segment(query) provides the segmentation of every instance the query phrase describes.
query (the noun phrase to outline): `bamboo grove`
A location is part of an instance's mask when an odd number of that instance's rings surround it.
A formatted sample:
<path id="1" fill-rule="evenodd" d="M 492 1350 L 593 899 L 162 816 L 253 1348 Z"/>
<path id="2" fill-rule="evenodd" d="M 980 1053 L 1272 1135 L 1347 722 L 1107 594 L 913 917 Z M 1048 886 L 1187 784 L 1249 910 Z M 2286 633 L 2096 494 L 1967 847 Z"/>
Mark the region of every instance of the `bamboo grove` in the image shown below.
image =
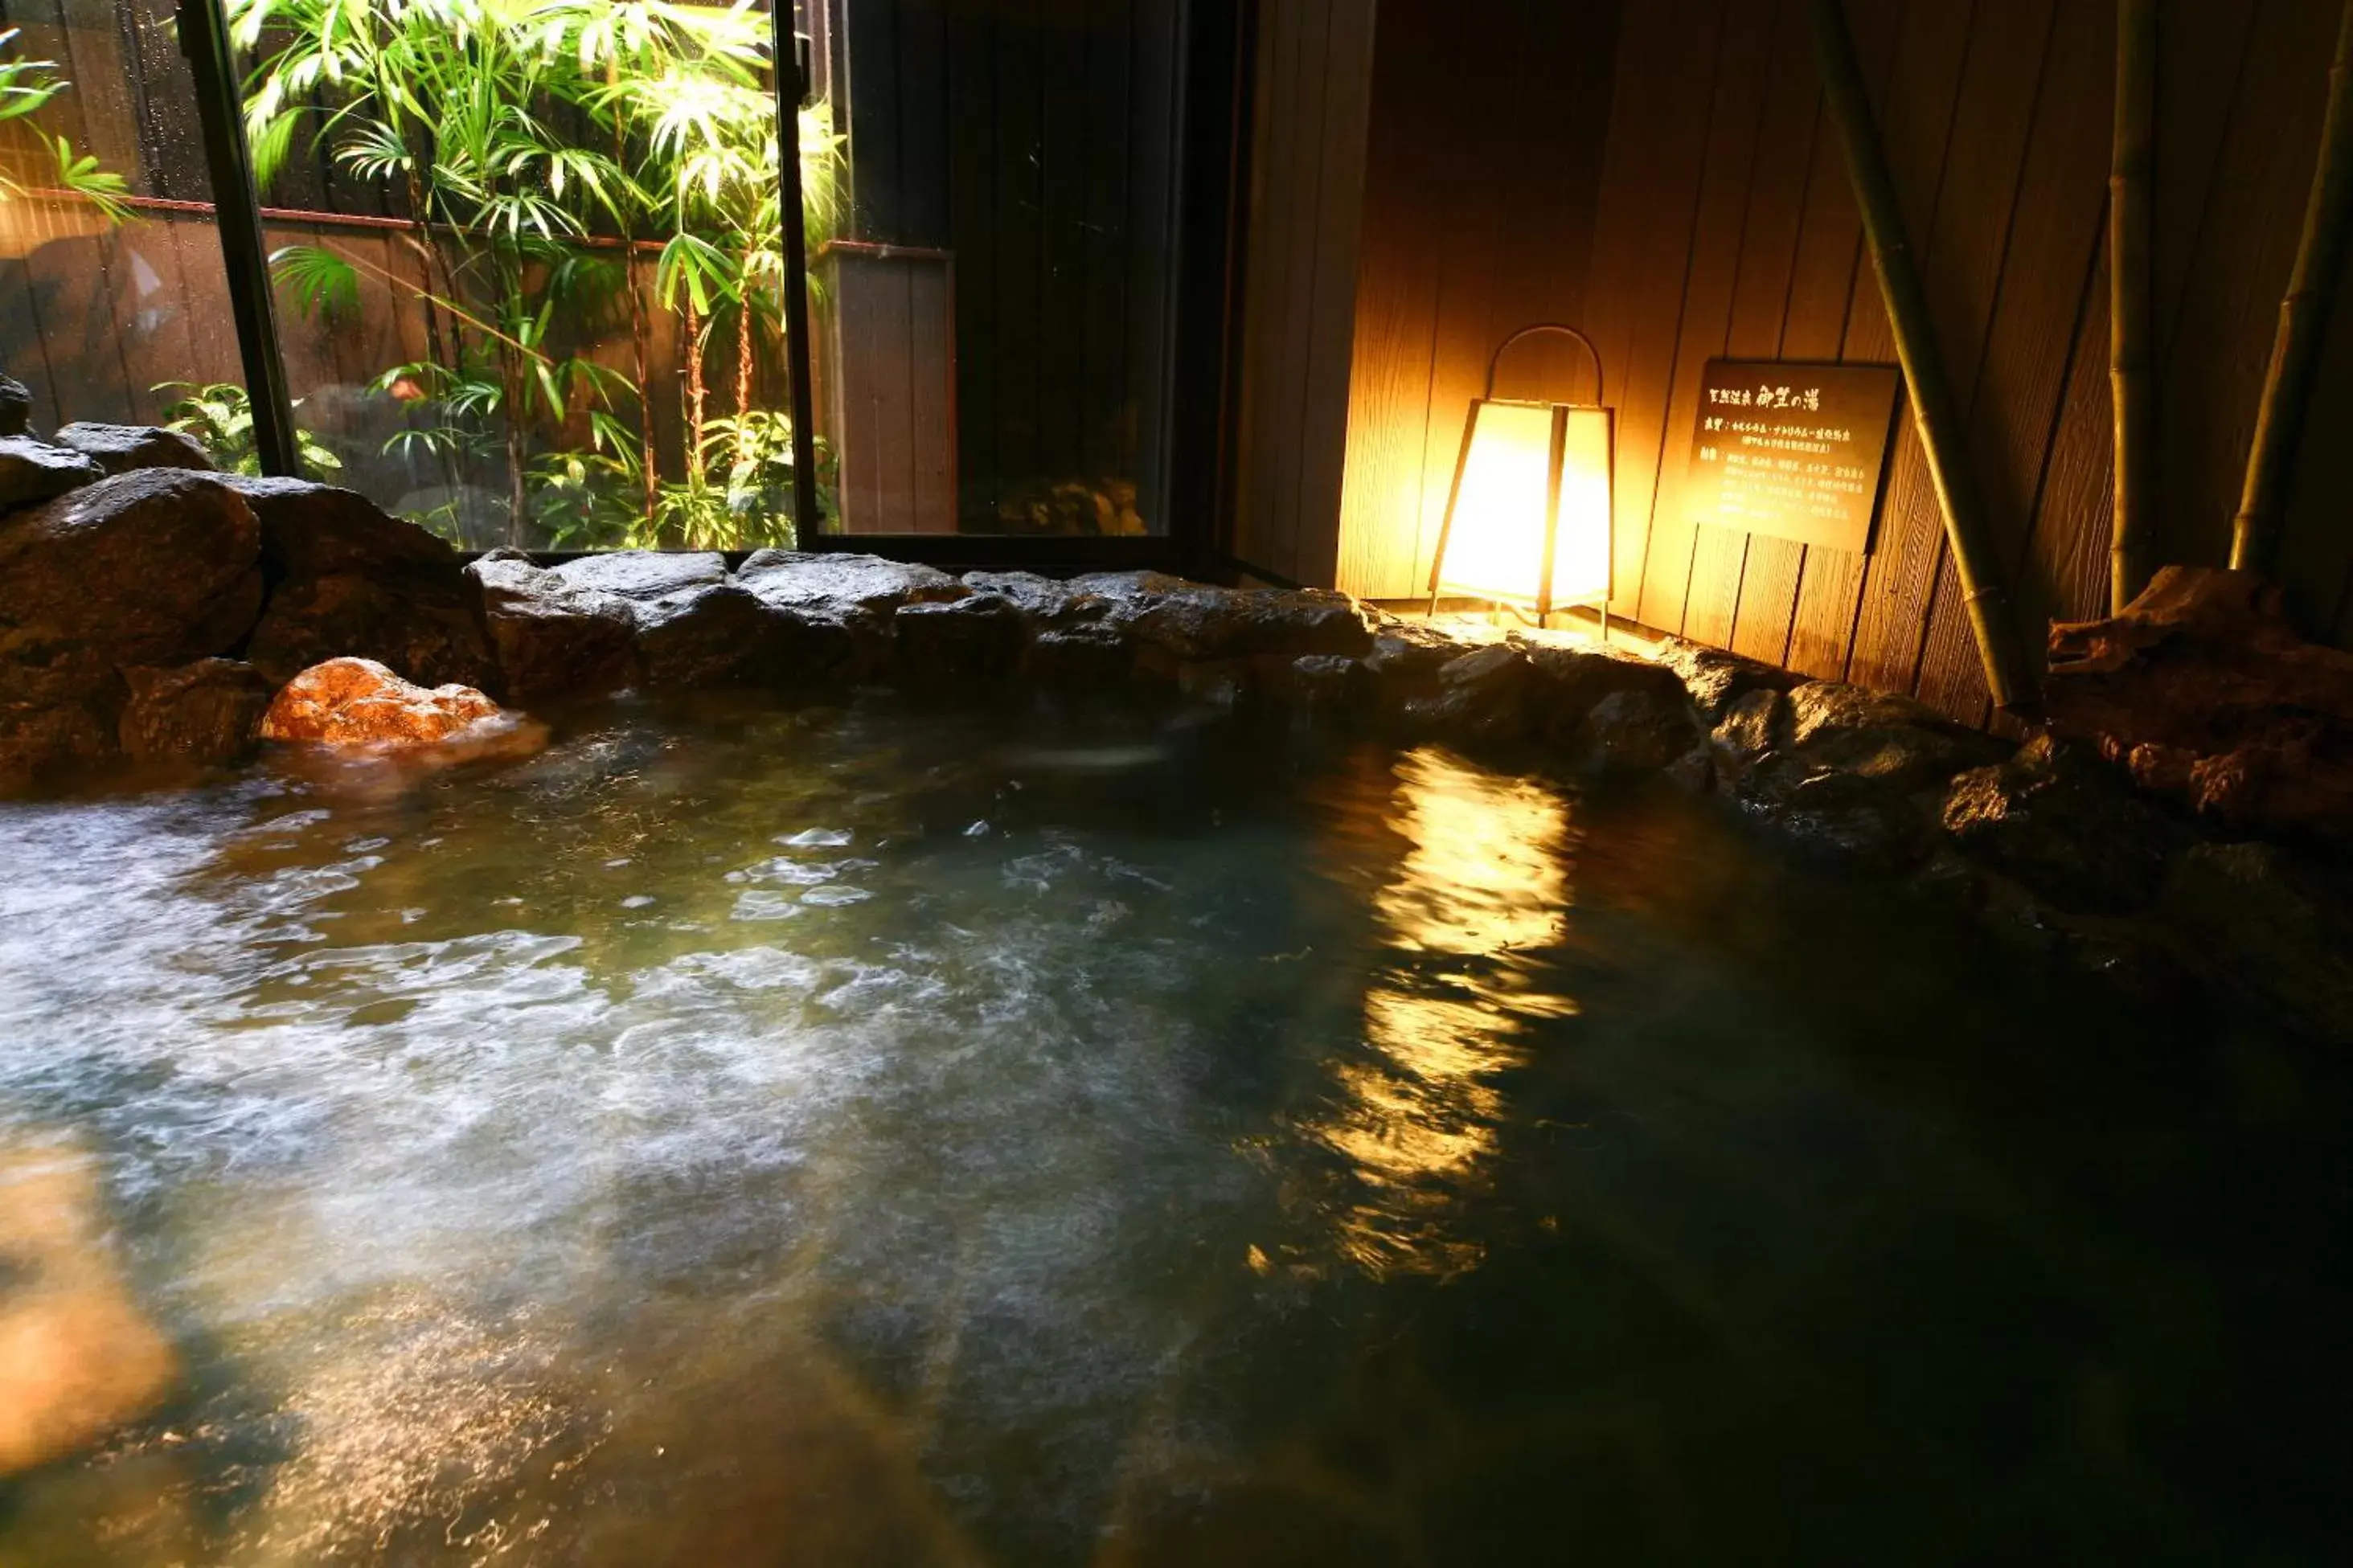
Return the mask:
<path id="1" fill-rule="evenodd" d="M 395 442 L 457 483 L 467 474 L 500 475 L 507 540 L 574 548 L 667 545 L 717 548 L 790 541 L 790 418 L 764 405 L 762 375 L 781 358 L 777 115 L 771 80 L 770 19 L 765 10 L 610 0 L 229 0 L 233 38 L 251 68 L 244 90 L 248 131 L 265 201 L 297 157 L 324 157 L 340 174 L 375 185 L 413 225 L 402 233 L 408 266 L 389 268 L 334 241 L 283 247 L 271 257 L 281 298 L 329 323 L 357 311 L 364 279 L 414 302 L 424 319 L 425 357 L 383 368 L 372 386 L 411 405 Z M 838 142 L 821 106 L 802 110 L 796 133 L 811 242 L 832 230 L 841 191 Z M 666 313 L 683 368 L 677 385 L 681 460 L 667 473 L 657 447 L 657 315 Z M 626 370 L 593 356 L 596 344 L 627 336 Z"/>

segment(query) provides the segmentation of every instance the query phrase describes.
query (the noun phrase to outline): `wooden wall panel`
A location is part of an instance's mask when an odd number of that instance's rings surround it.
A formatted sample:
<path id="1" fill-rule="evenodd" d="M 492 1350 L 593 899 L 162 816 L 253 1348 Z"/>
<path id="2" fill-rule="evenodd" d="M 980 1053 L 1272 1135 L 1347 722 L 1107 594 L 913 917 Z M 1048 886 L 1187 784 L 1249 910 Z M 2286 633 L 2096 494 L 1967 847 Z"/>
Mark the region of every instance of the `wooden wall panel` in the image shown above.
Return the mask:
<path id="1" fill-rule="evenodd" d="M 1757 130 L 1757 162 L 1746 201 L 1739 257 L 1723 352 L 1733 358 L 1780 358 L 1796 273 L 1809 186 L 1811 181 L 1820 98 L 1800 3 L 1784 0 L 1769 51 L 1767 96 Z M 1786 544 L 1788 541 L 1754 540 L 1745 531 L 1704 526 L 1706 520 L 1695 517 L 1683 633 L 1697 639 L 1724 645 L 1733 642 L 1748 560 L 1757 542 Z M 1687 461 L 1687 443 L 1670 435 L 1674 454 Z M 1757 552 L 1760 566 L 1770 566 L 1771 552 Z"/>
<path id="2" fill-rule="evenodd" d="M 1383 0 L 1375 74 L 1340 542 L 1321 574 L 1306 559 L 1295 575 L 1388 598 L 1420 592 L 1467 392 L 1460 324 L 1484 280 L 1543 258 L 1600 346 L 1620 415 L 1617 608 L 1658 626 L 1820 675 L 1913 692 L 1968 722 L 1992 722 L 1937 504 L 1908 406 L 1900 415 L 1872 548 L 1864 556 L 1698 527 L 1681 506 L 1693 384 L 1709 355 L 1891 363 L 1895 360 L 1876 281 L 1863 258 L 1849 178 L 1834 136 L 1821 120 L 1799 6 L 1623 0 L 1622 6 L 1557 7 L 1584 29 L 1539 38 L 1500 8 Z M 2051 617 L 2080 616 L 2101 606 L 2110 525 L 2105 276 L 2102 269 L 2110 90 L 2114 78 L 2112 0 L 1850 0 L 1846 8 L 1976 472 L 2030 640 Z M 2154 281 L 2161 467 L 2161 543 L 2165 559 L 2219 563 L 2233 510 L 2279 297 L 2294 254 L 2338 9 L 2337 0 L 2162 0 Z M 2353 644 L 2353 308 L 2338 313 L 2297 473 L 2284 564 L 2292 613 L 2307 630 Z M 1610 79 L 1588 198 L 1531 202 L 1519 193 L 1514 142 L 1464 105 L 1509 102 L 1521 82 L 1597 58 L 1609 26 Z M 1499 334 L 1519 310 L 1497 310 L 1488 281 L 1487 331 Z"/>
<path id="3" fill-rule="evenodd" d="M 1980 484 L 1997 557 L 2014 584 L 2021 567 L 2057 410 L 2069 373 L 2090 277 L 2103 238 L 2113 99 L 2113 0 L 2060 0 L 2042 79 L 1968 428 L 1968 456 Z M 1949 552 L 1943 552 L 1916 689 L 1924 701 L 1974 724 L 1989 716 L 1982 668 Z"/>
<path id="4" fill-rule="evenodd" d="M 1468 402 L 1482 384 L 1488 357 L 1504 334 L 1535 319 L 1590 324 L 1588 262 L 1617 66 L 1616 0 L 1472 0 L 1449 6 L 1385 0 L 1372 52 L 1370 101 L 1340 509 L 1335 545 L 1303 558 L 1294 575 L 1383 597 L 1423 593 Z M 1504 392 L 1590 395 L 1583 358 L 1565 344 L 1536 342 L 1516 351 L 1504 371 Z M 1715 5 L 1701 5 L 1713 37 Z"/>
<path id="5" fill-rule="evenodd" d="M 1697 107 L 1710 100 L 1721 60 L 1725 5 L 1630 4 L 1621 21 L 1609 127 L 1600 183 L 1586 313 L 1607 372 L 1609 398 L 1618 410 L 1612 608 L 1630 616 L 1641 602 L 1651 521 L 1687 279 L 1693 264 L 1693 237 L 1709 138 L 1710 116 Z M 1661 115 L 1663 102 L 1683 105 L 1680 113 Z"/>
<path id="6" fill-rule="evenodd" d="M 1699 542 L 1685 500 L 1690 433 L 1697 422 L 1704 363 L 1726 353 L 1755 195 L 1760 184 L 1771 186 L 1770 173 L 1758 178 L 1768 71 L 1777 34 L 1801 20 L 1794 7 L 1760 4 L 1731 6 L 1725 16 L 1709 121 L 1708 147 L 1696 209 L 1676 345 L 1668 371 L 1668 394 L 1655 450 L 1637 450 L 1634 460 L 1649 462 L 1654 470 L 1652 512 L 1637 616 L 1650 624 L 1681 626 Z M 1706 579 L 1713 587 L 1723 575 L 1722 531 L 1710 530 Z M 1726 595 L 1722 617 L 1727 627 L 1733 603 Z"/>

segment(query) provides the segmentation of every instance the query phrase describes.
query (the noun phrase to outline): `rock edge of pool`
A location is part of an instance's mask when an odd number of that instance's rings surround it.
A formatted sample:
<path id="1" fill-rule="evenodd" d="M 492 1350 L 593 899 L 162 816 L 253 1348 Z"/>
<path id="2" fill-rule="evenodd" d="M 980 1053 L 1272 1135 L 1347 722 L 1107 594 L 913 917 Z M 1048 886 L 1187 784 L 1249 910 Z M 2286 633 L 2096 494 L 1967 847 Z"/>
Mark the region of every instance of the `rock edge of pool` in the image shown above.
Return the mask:
<path id="1" fill-rule="evenodd" d="M 2331 1046 L 2353 1043 L 2353 887 L 2332 834 L 2260 810 L 2308 769 L 2335 789 L 2308 737 L 2283 761 L 2126 743 L 2097 730 L 2119 701 L 2109 646 L 2157 640 L 2131 618 L 2055 630 L 2053 647 L 2092 643 L 2088 739 L 2039 733 L 2021 745 L 1947 721 L 1914 699 L 1794 673 L 1678 638 L 1644 639 L 1644 655 L 1575 635 L 1462 618 L 1408 621 L 1330 590 L 1219 587 L 1151 572 L 1097 573 L 1060 580 L 1023 572 L 949 573 L 868 555 L 762 549 L 733 563 L 717 552 L 617 552 L 543 566 L 511 549 L 465 562 L 443 541 L 337 487 L 168 467 L 135 467 L 100 479 L 88 464 L 58 495 L 52 480 L 0 501 L 0 795 L 232 766 L 254 753 L 274 694 L 322 661 L 364 658 L 423 688 L 468 687 L 525 712 L 633 689 L 764 688 L 802 692 L 886 684 L 935 700 L 980 702 L 1147 687 L 1208 707 L 1301 725 L 1446 743 L 1501 763 L 1663 782 L 1705 795 L 1810 854 L 1972 912 L 2031 952 L 2095 972 L 2145 996 L 2197 987 Z M 2166 569 L 2147 600 L 2245 599 L 2244 574 Z M 451 746 L 452 760 L 493 760 L 528 748 L 530 731 Z M 2238 636 L 2288 642 L 2275 612 L 2236 605 Z M 2294 645 L 2290 668 L 2343 664 L 2348 657 Z M 200 463 L 175 446 L 150 443 L 139 462 Z M 2220 779 L 2256 811 L 2217 814 Z M 2329 797 L 2316 808 L 2337 829 L 2344 803 Z M 2171 795 L 2136 780 L 2179 778 Z"/>

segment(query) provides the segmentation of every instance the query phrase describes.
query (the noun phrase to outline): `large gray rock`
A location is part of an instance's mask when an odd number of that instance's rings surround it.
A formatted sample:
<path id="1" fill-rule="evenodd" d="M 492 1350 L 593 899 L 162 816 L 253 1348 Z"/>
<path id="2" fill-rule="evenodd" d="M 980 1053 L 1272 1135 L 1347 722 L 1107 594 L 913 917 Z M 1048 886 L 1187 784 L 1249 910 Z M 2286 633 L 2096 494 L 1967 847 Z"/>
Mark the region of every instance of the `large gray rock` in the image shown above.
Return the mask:
<path id="1" fill-rule="evenodd" d="M 0 790 L 14 790 L 97 768 L 119 757 L 117 726 L 127 696 L 124 679 L 111 668 L 79 664 L 47 667 L 12 667 L 0 662 Z"/>
<path id="2" fill-rule="evenodd" d="M 727 580 L 724 558 L 716 552 L 628 551 L 585 556 L 552 568 L 557 576 L 575 586 L 614 595 L 635 601 L 651 601 L 688 590 L 713 586 Z"/>
<path id="3" fill-rule="evenodd" d="M 1371 704 L 1376 680 L 1361 660 L 1337 654 L 1306 654 L 1291 660 L 1275 684 L 1278 694 L 1296 713 L 1313 720 L 1345 720 L 1360 714 Z"/>
<path id="4" fill-rule="evenodd" d="M 112 667 L 174 665 L 235 648 L 249 631 L 261 606 L 260 525 L 246 500 L 217 477 L 172 469 L 142 469 L 102 479 L 31 510 L 0 518 L 0 662 L 49 664 L 69 658 Z"/>
<path id="5" fill-rule="evenodd" d="M 1964 856 L 2010 877 L 2033 894 L 2064 910 L 2122 915 L 2145 909 L 2157 900 L 2170 858 L 2189 841 L 2186 832 L 2132 790 L 2120 776 L 2073 750 L 2042 738 L 2003 763 L 1966 771 L 1955 778 L 1942 805 L 1943 832 Z"/>
<path id="6" fill-rule="evenodd" d="M 1951 723 L 1909 698 L 1835 683 L 1813 681 L 1799 684 L 1788 693 L 1786 712 L 1776 707 L 1774 726 L 1782 738 L 1750 762 L 1733 794 L 1745 809 L 1775 824 L 1801 846 L 1831 858 L 1893 870 L 1915 862 L 1929 854 L 1945 784 L 1962 771 L 1998 760 L 2002 749 L 1989 738 Z"/>
<path id="7" fill-rule="evenodd" d="M 1522 739 L 1529 730 L 1529 698 L 1535 680 L 1535 669 L 1520 648 L 1506 643 L 1497 643 L 1459 654 L 1440 667 L 1429 690 L 1408 697 L 1402 714 L 1413 731 L 1451 742 L 1469 743 L 1504 743 Z"/>
<path id="8" fill-rule="evenodd" d="M 1790 706 L 1783 691 L 1767 687 L 1749 690 L 1727 701 L 1719 711 L 1710 738 L 1713 759 L 1718 774 L 1737 779 L 1784 743 L 1790 727 Z"/>
<path id="9" fill-rule="evenodd" d="M 134 668 L 125 672 L 130 696 L 118 722 L 118 742 L 124 755 L 136 763 L 177 763 L 215 765 L 236 762 L 256 747 L 261 721 L 271 700 L 271 684 L 248 663 L 215 658 L 171 668 Z"/>
<path id="10" fill-rule="evenodd" d="M 1751 796 L 1771 803 L 1809 809 L 1866 801 L 1883 804 L 1938 788 L 1960 772 L 1998 759 L 2001 748 L 1988 737 L 1956 725 L 1908 698 L 1842 684 L 1815 681 L 1799 684 L 1788 693 L 1788 742 L 1775 755 L 1760 763 L 1750 774 Z"/>
<path id="11" fill-rule="evenodd" d="M 2196 845 L 2176 860 L 2162 894 L 2158 916 L 2174 934 L 2183 958 L 2225 994 L 2246 1003 L 2295 1030 L 2337 1045 L 2353 1045 L 2353 903 L 2342 880 L 2297 863 L 2277 846 L 2250 843 Z"/>
<path id="12" fill-rule="evenodd" d="M 1083 622 L 1063 626 L 1049 626 L 1035 633 L 1024 656 L 1025 677 L 1041 686 L 1073 689 L 1100 689 L 1124 684 L 1132 676 L 1134 652 L 1133 640 L 1120 628 L 1103 622 Z"/>
<path id="13" fill-rule="evenodd" d="M 542 697 L 604 692 L 627 685 L 634 675 L 633 645 L 636 625 L 629 600 L 573 584 L 518 552 L 500 549 L 479 559 L 467 569 L 505 699 L 521 702 Z"/>
<path id="14" fill-rule="evenodd" d="M 79 452 L 21 435 L 0 437 L 0 513 L 35 506 L 100 479 L 104 472 L 95 462 Z"/>
<path id="15" fill-rule="evenodd" d="M 790 683 L 797 674 L 791 665 L 794 628 L 786 618 L 737 583 L 696 581 L 650 599 L 628 601 L 636 625 L 636 658 L 648 685 L 659 687 L 702 687 Z"/>
<path id="16" fill-rule="evenodd" d="M 1680 678 L 1692 706 L 1704 724 L 1713 729 L 1730 703 L 1757 689 L 1787 692 L 1801 679 L 1788 671 L 1721 649 L 1670 637 L 1660 646 L 1658 663 Z"/>
<path id="17" fill-rule="evenodd" d="M 0 374 L 0 437 L 25 436 L 29 433 L 33 398 L 29 387 L 9 376 Z"/>
<path id="18" fill-rule="evenodd" d="M 1537 721 L 1555 742 L 1573 748 L 1580 743 L 1580 733 L 1596 707 L 1608 698 L 1620 693 L 1638 693 L 1655 700 L 1657 705 L 1680 710 L 1687 701 L 1683 685 L 1674 669 L 1611 647 L 1536 641 L 1526 651 L 1539 681 L 1532 699 Z"/>
<path id="19" fill-rule="evenodd" d="M 950 575 L 926 566 L 892 562 L 875 556 L 763 550 L 747 558 L 735 580 L 779 617 L 784 665 L 796 679 L 811 681 L 880 677 L 892 672 L 896 650 L 895 613 L 910 604 L 948 602 L 966 596 L 971 590 Z"/>
<path id="20" fill-rule="evenodd" d="M 1347 595 L 1324 590 L 1231 589 L 1208 586 L 1152 572 L 1089 574 L 1073 580 L 1071 586 L 1109 601 L 1109 617 L 1129 627 L 1140 643 L 1176 660 L 1199 661 L 1279 655 L 1286 658 L 1314 652 L 1359 656 L 1371 647 L 1373 621 L 1362 605 Z"/>
<path id="21" fill-rule="evenodd" d="M 1100 620 L 1111 607 L 1108 600 L 1069 583 L 1018 571 L 1015 572 L 973 572 L 963 574 L 962 583 L 976 594 L 989 594 L 1013 604 L 1026 619 L 1038 627 L 1060 627 Z"/>
<path id="22" fill-rule="evenodd" d="M 1688 703 L 1679 689 L 1671 697 L 1654 689 L 1634 686 L 1611 691 L 1594 703 L 1572 735 L 1568 745 L 1574 761 L 1587 771 L 1606 773 L 1655 773 L 1671 767 L 1698 748 L 1700 736 Z"/>
<path id="23" fill-rule="evenodd" d="M 1453 659 L 1485 644 L 1457 636 L 1440 626 L 1390 617 L 1377 622 L 1372 646 L 1361 658 L 1368 671 L 1386 686 L 1407 686 L 1435 679 L 1438 671 Z"/>
<path id="24" fill-rule="evenodd" d="M 970 689 L 998 686 L 1008 680 L 1021 658 L 1025 638 L 1023 616 L 1011 602 L 990 592 L 952 601 L 921 601 L 902 605 L 894 615 L 897 668 L 902 682 L 911 686 Z"/>
<path id="25" fill-rule="evenodd" d="M 211 472 L 217 468 L 200 444 L 185 434 L 160 427 L 79 421 L 59 428 L 52 438 L 56 445 L 76 450 L 98 464 L 106 473 L 116 474 L 141 468 L 169 468 Z"/>
<path id="26" fill-rule="evenodd" d="M 874 555 L 798 552 L 765 549 L 750 555 L 736 574 L 739 582 L 764 600 L 781 608 L 844 615 L 858 612 L 886 616 L 906 603 L 947 601 L 962 597 L 971 591 L 951 575 L 926 565 L 892 562 Z"/>
<path id="27" fill-rule="evenodd" d="M 261 527 L 263 567 L 274 585 L 245 657 L 273 683 L 283 684 L 301 671 L 333 658 L 358 657 L 382 663 L 404 679 L 429 687 L 453 683 L 487 689 L 498 681 L 458 554 L 448 543 L 414 523 L 388 515 L 355 491 L 296 479 L 228 477 L 227 481 L 251 504 Z"/>
<path id="28" fill-rule="evenodd" d="M 637 666 L 649 686 L 706 687 L 747 684 L 779 679 L 785 652 L 783 618 L 744 586 L 730 580 L 723 556 L 717 553 L 631 551 L 582 557 L 552 569 L 555 576 L 573 587 L 622 601 L 634 624 Z"/>

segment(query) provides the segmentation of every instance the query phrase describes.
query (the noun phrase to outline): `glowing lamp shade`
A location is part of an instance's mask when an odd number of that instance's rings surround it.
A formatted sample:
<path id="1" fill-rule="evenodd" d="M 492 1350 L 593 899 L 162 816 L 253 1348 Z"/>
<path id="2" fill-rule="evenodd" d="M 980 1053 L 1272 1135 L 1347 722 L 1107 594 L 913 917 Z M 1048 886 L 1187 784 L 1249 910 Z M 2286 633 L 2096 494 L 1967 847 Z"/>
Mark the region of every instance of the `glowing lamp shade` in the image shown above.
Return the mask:
<path id="1" fill-rule="evenodd" d="M 1540 618 L 1560 607 L 1607 603 L 1611 589 L 1613 411 L 1604 406 L 1495 399 L 1492 361 L 1487 393 L 1472 403 L 1430 582 L 1430 592 L 1531 606 Z M 1547 325 L 1515 333 L 1503 347 L 1535 331 L 1574 331 Z"/>

